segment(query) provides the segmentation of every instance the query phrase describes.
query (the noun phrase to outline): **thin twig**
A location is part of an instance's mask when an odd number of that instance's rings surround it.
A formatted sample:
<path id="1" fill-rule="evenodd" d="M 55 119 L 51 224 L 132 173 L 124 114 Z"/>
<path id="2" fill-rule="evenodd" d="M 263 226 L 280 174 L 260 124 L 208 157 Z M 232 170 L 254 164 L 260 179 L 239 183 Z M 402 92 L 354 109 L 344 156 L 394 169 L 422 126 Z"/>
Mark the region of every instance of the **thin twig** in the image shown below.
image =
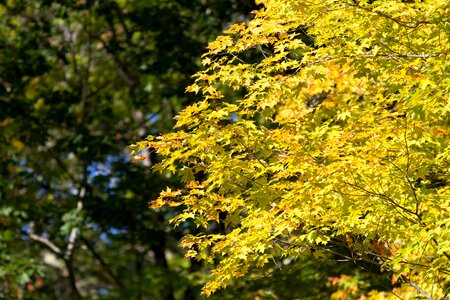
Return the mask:
<path id="1" fill-rule="evenodd" d="M 401 277 L 403 281 L 407 283 L 417 290 L 420 293 L 427 299 L 429 300 L 433 300 L 433 298 L 421 288 L 415 283 L 408 279 L 404 276 L 402 275 Z"/>
<path id="2" fill-rule="evenodd" d="M 114 274 L 112 270 L 109 266 L 95 249 L 94 245 L 87 239 L 82 236 L 80 236 L 80 238 L 95 258 L 100 264 L 102 266 L 113 283 L 122 288 L 124 285 L 118 277 Z"/>
<path id="3" fill-rule="evenodd" d="M 432 22 L 428 21 L 427 21 L 405 22 L 397 19 L 382 12 L 372 10 L 366 7 L 361 6 L 355 1 L 353 1 L 354 5 L 353 5 L 349 3 L 350 6 L 353 6 L 364 10 L 371 13 L 374 13 L 380 16 L 388 19 L 403 27 L 415 29 L 416 28 L 420 25 L 423 24 L 432 24 Z"/>

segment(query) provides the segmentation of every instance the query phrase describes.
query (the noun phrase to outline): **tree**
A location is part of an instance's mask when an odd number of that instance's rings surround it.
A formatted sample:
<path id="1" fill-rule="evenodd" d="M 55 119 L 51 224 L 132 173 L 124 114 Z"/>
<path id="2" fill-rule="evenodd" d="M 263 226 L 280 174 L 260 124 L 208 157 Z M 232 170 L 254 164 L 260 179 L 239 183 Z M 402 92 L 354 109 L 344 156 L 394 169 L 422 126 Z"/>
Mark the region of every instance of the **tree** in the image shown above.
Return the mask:
<path id="1" fill-rule="evenodd" d="M 154 149 L 164 160 L 153 169 L 178 174 L 186 185 L 181 189 L 166 189 L 151 205 L 158 210 L 164 206 L 183 207 L 183 212 L 170 220 L 177 225 L 189 220 L 204 229 L 203 234 L 185 236 L 181 245 L 188 248 L 187 256 L 202 260 L 213 266 L 212 275 L 202 292 L 208 296 L 238 278 L 286 258 L 297 260 L 305 256 L 332 256 L 351 261 L 374 265 L 392 275 L 392 282 L 402 285 L 392 291 L 398 296 L 414 295 L 432 299 L 448 296 L 450 283 L 450 229 L 450 143 L 449 61 L 450 37 L 449 25 L 450 3 L 444 0 L 426 1 L 333 1 L 276 1 L 266 0 L 250 22 L 233 25 L 212 43 L 203 57 L 204 70 L 195 74 L 196 82 L 186 90 L 200 94 L 203 99 L 180 112 L 173 132 L 145 140 L 134 145 L 135 152 L 147 148 Z M 241 93 L 241 98 L 228 97 L 230 89 Z"/>
<path id="2" fill-rule="evenodd" d="M 172 209 L 155 212 L 146 209 L 149 198 L 154 197 L 163 186 L 177 186 L 177 179 L 149 173 L 145 166 L 151 163 L 149 159 L 140 164 L 130 164 L 127 145 L 149 133 L 163 132 L 172 127 L 174 114 L 194 97 L 184 94 L 184 87 L 191 82 L 190 75 L 199 69 L 201 54 L 208 40 L 219 32 L 231 19 L 240 17 L 255 6 L 252 1 L 227 1 L 149 1 L 145 0 L 115 1 L 47 1 L 12 0 L 0 2 L 0 299 L 76 299 L 80 298 L 135 299 L 187 299 L 193 295 L 202 281 L 200 265 L 182 259 L 182 254 L 176 245 L 182 231 L 189 232 L 192 228 L 170 230 L 164 221 L 176 212 Z"/>

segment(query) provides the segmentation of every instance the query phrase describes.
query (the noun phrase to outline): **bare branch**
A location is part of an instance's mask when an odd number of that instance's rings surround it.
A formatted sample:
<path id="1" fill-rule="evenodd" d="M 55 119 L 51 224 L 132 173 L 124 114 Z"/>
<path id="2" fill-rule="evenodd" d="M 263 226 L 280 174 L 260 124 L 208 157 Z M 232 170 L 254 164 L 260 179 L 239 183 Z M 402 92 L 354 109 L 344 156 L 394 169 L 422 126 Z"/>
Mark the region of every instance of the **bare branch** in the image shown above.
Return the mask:
<path id="1" fill-rule="evenodd" d="M 51 251 L 59 256 L 61 256 L 62 252 L 61 249 L 48 239 L 38 235 L 31 232 L 22 231 L 21 233 L 26 236 L 30 238 L 30 239 L 38 242 L 44 245 L 51 250 Z"/>

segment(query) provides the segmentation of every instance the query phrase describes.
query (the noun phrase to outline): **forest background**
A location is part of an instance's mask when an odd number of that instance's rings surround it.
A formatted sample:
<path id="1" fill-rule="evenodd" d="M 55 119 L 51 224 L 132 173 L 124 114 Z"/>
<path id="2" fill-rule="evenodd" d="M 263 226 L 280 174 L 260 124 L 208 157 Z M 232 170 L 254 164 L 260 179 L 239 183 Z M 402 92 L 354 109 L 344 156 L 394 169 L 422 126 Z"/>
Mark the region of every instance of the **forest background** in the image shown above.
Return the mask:
<path id="1" fill-rule="evenodd" d="M 185 88 L 191 81 L 191 76 L 201 67 L 200 58 L 207 44 L 234 20 L 245 20 L 256 6 L 252 1 L 167 1 L 151 0 L 113 1 L 33 1 L 0 1 L 0 294 L 2 299 L 197 299 L 206 274 L 201 264 L 184 259 L 178 243 L 182 233 L 195 230 L 189 226 L 175 229 L 166 222 L 175 212 L 169 209 L 156 212 L 148 209 L 148 203 L 164 187 L 177 185 L 177 179 L 153 174 L 145 164 L 130 164 L 128 145 L 151 134 L 164 132 L 172 127 L 174 117 L 180 109 L 193 101 L 193 97 L 185 94 Z"/>

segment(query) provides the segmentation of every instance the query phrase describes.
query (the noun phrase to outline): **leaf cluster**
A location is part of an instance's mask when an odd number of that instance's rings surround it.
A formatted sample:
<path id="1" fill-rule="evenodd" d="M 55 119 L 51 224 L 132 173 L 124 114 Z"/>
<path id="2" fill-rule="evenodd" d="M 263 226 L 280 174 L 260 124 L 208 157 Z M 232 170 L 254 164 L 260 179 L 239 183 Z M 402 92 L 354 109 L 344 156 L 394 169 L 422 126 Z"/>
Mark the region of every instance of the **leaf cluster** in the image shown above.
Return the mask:
<path id="1" fill-rule="evenodd" d="M 213 264 L 212 277 L 202 290 L 207 296 L 250 271 L 284 258 L 298 259 L 312 251 L 326 251 L 353 261 L 366 261 L 393 273 L 418 294 L 440 298 L 448 293 L 450 265 L 449 231 L 450 203 L 450 101 L 449 61 L 450 38 L 448 23 L 449 1 L 267 1 L 250 22 L 233 25 L 212 43 L 203 57 L 204 70 L 195 74 L 196 82 L 186 90 L 200 94 L 203 100 L 181 111 L 177 119 L 176 131 L 139 143 L 139 148 L 151 147 L 164 158 L 155 168 L 179 174 L 187 185 L 182 190 L 165 190 L 153 204 L 154 208 L 183 205 L 184 212 L 173 219 L 176 224 L 192 219 L 205 230 L 203 234 L 186 236 L 182 245 L 190 249 L 187 255 Z M 222 93 L 223 87 L 244 93 L 240 99 L 228 98 Z M 209 229 L 216 223 L 223 224 L 227 229 L 216 234 Z M 347 249 L 347 254 L 334 250 L 338 246 Z M 253 58 L 246 62 L 247 52 Z"/>

